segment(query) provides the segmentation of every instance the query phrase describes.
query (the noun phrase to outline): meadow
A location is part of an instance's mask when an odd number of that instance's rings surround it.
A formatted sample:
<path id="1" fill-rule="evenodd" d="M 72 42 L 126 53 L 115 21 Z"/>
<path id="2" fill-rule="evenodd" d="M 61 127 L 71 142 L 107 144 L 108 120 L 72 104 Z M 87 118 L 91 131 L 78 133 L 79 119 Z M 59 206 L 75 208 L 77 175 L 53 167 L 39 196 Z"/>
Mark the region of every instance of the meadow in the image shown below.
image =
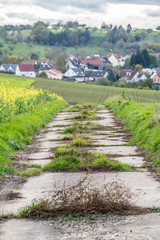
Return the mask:
<path id="1" fill-rule="evenodd" d="M 36 88 L 45 89 L 51 92 L 53 92 L 63 97 L 67 102 L 86 103 L 90 102 L 91 103 L 96 103 L 103 104 L 105 100 L 114 96 L 119 95 L 125 94 L 137 102 L 141 102 L 143 103 L 148 102 L 152 103 L 153 102 L 160 102 L 160 91 L 146 90 L 132 89 L 122 88 L 103 86 L 102 86 L 91 84 L 76 83 L 64 81 L 54 80 L 40 79 L 36 79 L 34 83 L 32 85 Z"/>

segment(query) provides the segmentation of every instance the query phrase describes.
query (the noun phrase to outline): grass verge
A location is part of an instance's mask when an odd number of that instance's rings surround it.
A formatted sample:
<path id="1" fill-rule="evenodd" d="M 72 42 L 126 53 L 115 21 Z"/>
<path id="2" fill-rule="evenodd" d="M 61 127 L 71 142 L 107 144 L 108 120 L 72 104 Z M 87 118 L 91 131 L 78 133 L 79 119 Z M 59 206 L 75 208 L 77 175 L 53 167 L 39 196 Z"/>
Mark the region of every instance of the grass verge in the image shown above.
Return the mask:
<path id="1" fill-rule="evenodd" d="M 46 123 L 50 121 L 55 114 L 67 104 L 62 100 L 55 100 L 57 101 L 53 101 L 38 105 L 36 108 L 29 113 L 20 114 L 12 120 L 6 123 L 0 125 L 0 175 L 8 174 L 14 172 L 14 168 L 11 166 L 11 162 L 10 158 L 16 150 L 23 149 L 25 148 L 26 144 L 30 142 L 36 131 L 45 126 Z"/>
<path id="2" fill-rule="evenodd" d="M 130 142 L 131 144 L 135 144 L 140 146 L 141 148 L 146 150 L 150 152 L 152 157 L 153 157 L 153 161 L 151 164 L 158 172 L 160 169 L 160 115 L 160 104 L 149 104 L 151 103 L 144 104 L 140 104 L 136 103 L 132 100 L 125 98 L 120 97 L 116 97 L 109 100 L 105 102 L 105 105 L 118 116 L 131 132 L 133 135 Z"/>

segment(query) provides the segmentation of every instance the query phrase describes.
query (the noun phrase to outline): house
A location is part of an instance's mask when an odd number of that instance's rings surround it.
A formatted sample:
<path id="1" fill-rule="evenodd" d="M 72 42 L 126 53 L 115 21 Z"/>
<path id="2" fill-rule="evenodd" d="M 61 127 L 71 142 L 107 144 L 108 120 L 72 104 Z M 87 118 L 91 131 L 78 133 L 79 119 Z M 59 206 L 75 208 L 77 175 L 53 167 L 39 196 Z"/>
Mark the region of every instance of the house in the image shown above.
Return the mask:
<path id="1" fill-rule="evenodd" d="M 79 59 L 73 58 L 75 59 L 69 59 L 66 65 L 68 69 L 73 68 L 79 68 L 80 67 L 80 63 L 81 63 Z"/>
<path id="2" fill-rule="evenodd" d="M 120 70 L 115 73 L 119 76 L 120 80 L 124 80 L 128 82 L 133 82 L 137 81 L 137 75 L 138 77 L 139 73 L 135 71 L 133 71 L 130 69 L 126 70 Z"/>
<path id="3" fill-rule="evenodd" d="M 146 75 L 142 73 L 141 75 L 139 72 L 133 71 L 130 69 L 126 70 L 120 70 L 115 73 L 119 76 L 120 80 L 124 80 L 128 82 L 134 82 L 145 81 L 147 79 Z"/>
<path id="4" fill-rule="evenodd" d="M 127 80 L 131 79 L 130 78 L 131 75 L 132 77 L 133 71 L 134 70 L 129 69 L 125 70 L 125 69 L 121 70 L 120 70 L 116 72 L 116 75 L 118 75 L 120 79 Z"/>
<path id="5" fill-rule="evenodd" d="M 143 68 L 142 71 L 143 72 L 149 75 L 150 76 L 151 76 L 153 72 L 152 69 L 148 68 Z"/>
<path id="6" fill-rule="evenodd" d="M 32 60 L 30 61 L 20 62 L 23 64 L 32 64 L 33 66 L 37 64 L 38 62 L 36 60 Z"/>
<path id="7" fill-rule="evenodd" d="M 48 78 L 60 80 L 63 79 L 63 74 L 59 71 L 55 69 L 51 69 L 47 71 L 46 72 L 46 73 L 48 77 Z"/>
<path id="8" fill-rule="evenodd" d="M 69 77 L 82 76 L 83 78 L 84 74 L 84 73 L 81 68 L 71 68 L 67 70 L 64 75 L 66 77 L 68 77 L 71 78 Z"/>
<path id="9" fill-rule="evenodd" d="M 113 67 L 118 66 L 124 66 L 125 62 L 125 57 L 124 59 L 121 55 L 110 53 L 109 53 L 104 57 L 106 57 L 113 66 Z"/>
<path id="10" fill-rule="evenodd" d="M 3 72 L 15 74 L 16 69 L 17 65 L 18 64 L 2 64 L 0 67 L 0 71 Z"/>
<path id="11" fill-rule="evenodd" d="M 51 69 L 54 69 L 54 65 L 53 62 L 48 62 L 43 61 L 39 62 L 36 62 L 38 63 L 34 66 L 35 70 L 36 68 L 39 74 L 43 72 L 45 72 Z"/>
<path id="12" fill-rule="evenodd" d="M 142 82 L 146 80 L 147 78 L 147 76 L 146 75 L 142 73 L 143 74 L 140 74 L 137 76 L 137 80 L 140 82 Z"/>
<path id="13" fill-rule="evenodd" d="M 104 77 L 107 78 L 108 74 L 106 71 L 91 71 L 90 75 L 88 79 L 91 81 L 96 81 L 100 78 Z"/>
<path id="14" fill-rule="evenodd" d="M 107 57 L 103 57 L 104 63 L 107 65 L 105 66 L 110 65 L 111 65 L 111 63 L 108 59 Z"/>
<path id="15" fill-rule="evenodd" d="M 82 68 L 87 70 L 88 69 L 93 69 L 102 70 L 106 65 L 103 59 L 94 60 L 90 59 L 86 60 L 88 59 L 82 59 L 81 62 L 81 66 Z"/>
<path id="16" fill-rule="evenodd" d="M 156 74 L 153 78 L 154 85 L 155 84 L 160 85 L 160 72 L 156 73 Z"/>
<path id="17" fill-rule="evenodd" d="M 34 68 L 32 64 L 24 64 L 20 63 L 22 64 L 18 64 L 16 68 L 15 75 L 20 76 L 31 77 L 35 78 L 33 77 L 36 77 L 36 74 Z"/>

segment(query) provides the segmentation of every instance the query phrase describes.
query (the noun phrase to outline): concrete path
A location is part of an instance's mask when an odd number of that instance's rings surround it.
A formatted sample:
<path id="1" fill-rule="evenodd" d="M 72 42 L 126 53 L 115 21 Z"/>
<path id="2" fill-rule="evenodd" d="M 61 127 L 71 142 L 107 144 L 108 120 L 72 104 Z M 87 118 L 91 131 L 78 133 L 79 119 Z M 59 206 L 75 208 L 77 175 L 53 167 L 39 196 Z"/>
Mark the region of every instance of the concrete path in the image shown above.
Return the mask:
<path id="1" fill-rule="evenodd" d="M 134 193 L 133 200 L 137 206 L 146 207 L 160 207 L 160 185 L 149 172 L 141 168 L 145 162 L 144 156 L 143 152 L 138 150 L 137 146 L 128 146 L 128 133 L 124 132 L 121 126 L 115 120 L 115 118 L 107 109 L 103 108 L 97 113 L 97 119 L 94 121 L 96 125 L 91 127 L 96 129 L 96 133 L 87 133 L 94 141 L 92 147 L 88 148 L 89 151 L 98 151 L 109 155 L 110 159 L 124 163 L 134 165 L 138 171 L 132 172 L 97 172 L 88 174 L 88 177 L 92 179 L 92 184 L 98 186 L 102 185 L 109 182 L 117 182 L 122 183 Z M 12 189 L 12 193 L 20 198 L 13 198 L 10 200 L 0 201 L 0 212 L 5 213 L 12 212 L 17 213 L 21 208 L 31 204 L 33 200 L 48 197 L 55 187 L 59 189 L 63 187 L 64 182 L 66 182 L 66 187 L 74 185 L 87 173 L 81 172 L 77 173 L 43 173 L 37 176 L 31 177 L 20 188 L 19 186 Z M 62 132 L 66 126 L 74 122 L 71 118 L 78 113 L 70 112 L 62 112 L 57 115 L 39 134 L 30 145 L 28 150 L 21 153 L 19 158 L 22 163 L 38 164 L 43 166 L 53 159 L 54 153 L 56 147 L 65 145 L 68 142 L 60 141 L 63 136 Z M 91 235 L 86 229 L 86 235 L 82 238 L 79 234 L 77 238 L 66 238 L 70 235 L 61 234 L 61 230 L 57 230 L 50 222 L 37 222 L 22 220 L 9 220 L 0 224 L 0 239 L 6 240 L 13 239 L 20 240 L 33 239 L 86 239 L 91 239 Z M 123 226 L 126 225 L 130 227 L 128 223 L 132 217 L 126 217 L 125 224 L 121 219 L 117 228 L 118 235 L 114 235 L 112 223 L 107 218 L 106 226 L 110 226 L 109 230 L 104 230 L 103 224 L 98 225 L 97 230 L 95 226 L 93 227 L 97 235 L 99 231 L 103 233 L 100 237 L 99 235 L 92 239 L 159 239 L 157 234 L 148 234 L 145 228 L 152 229 L 152 233 L 156 228 L 150 218 L 150 216 L 154 219 L 154 215 L 157 220 L 160 224 L 160 214 L 151 214 L 151 216 L 147 215 L 150 222 L 147 227 L 146 216 L 141 216 L 133 217 L 131 225 L 136 233 L 125 236 L 126 232 L 123 232 Z M 11 189 L 5 189 L 5 193 L 10 193 Z M 141 221 L 141 227 L 137 225 L 137 221 Z M 11 229 L 14 231 L 9 231 L 6 229 Z M 102 235 L 107 236 L 107 238 L 104 238 Z M 142 231 L 141 236 L 139 231 Z"/>

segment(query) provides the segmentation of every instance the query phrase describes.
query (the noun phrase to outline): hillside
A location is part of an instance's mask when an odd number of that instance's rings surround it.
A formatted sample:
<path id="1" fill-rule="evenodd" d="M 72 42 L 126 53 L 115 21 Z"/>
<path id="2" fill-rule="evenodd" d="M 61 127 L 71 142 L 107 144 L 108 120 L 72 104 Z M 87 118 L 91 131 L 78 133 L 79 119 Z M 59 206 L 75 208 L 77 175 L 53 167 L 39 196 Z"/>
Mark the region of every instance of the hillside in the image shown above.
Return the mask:
<path id="1" fill-rule="evenodd" d="M 156 49 L 154 44 L 159 43 L 160 36 L 160 32 L 156 31 L 148 30 L 132 30 L 128 33 L 123 29 L 117 29 L 116 35 L 114 32 L 114 27 L 112 30 L 106 29 L 99 29 L 93 28 L 88 30 L 90 34 L 89 40 L 83 44 L 75 44 L 72 46 L 67 46 L 65 42 L 53 45 L 52 46 L 46 43 L 41 44 L 43 41 L 37 43 L 31 39 L 32 37 L 31 30 L 12 31 L 11 33 L 8 31 L 4 33 L 1 29 L 0 34 L 0 58 L 2 59 L 10 55 L 14 55 L 18 57 L 24 57 L 30 59 L 33 53 L 37 54 L 39 59 L 43 59 L 45 57 L 51 58 L 57 54 L 61 54 L 81 56 L 85 56 L 95 54 L 106 55 L 111 49 L 117 53 L 125 53 L 135 51 L 139 48 L 145 48 L 147 47 L 154 50 L 156 53 L 159 49 L 159 45 Z M 58 30 L 52 29 L 51 31 L 53 34 L 55 36 L 66 31 L 69 31 L 75 34 L 80 31 L 83 33 L 86 29 L 56 29 Z M 9 37 L 6 37 L 6 34 L 9 34 Z"/>

